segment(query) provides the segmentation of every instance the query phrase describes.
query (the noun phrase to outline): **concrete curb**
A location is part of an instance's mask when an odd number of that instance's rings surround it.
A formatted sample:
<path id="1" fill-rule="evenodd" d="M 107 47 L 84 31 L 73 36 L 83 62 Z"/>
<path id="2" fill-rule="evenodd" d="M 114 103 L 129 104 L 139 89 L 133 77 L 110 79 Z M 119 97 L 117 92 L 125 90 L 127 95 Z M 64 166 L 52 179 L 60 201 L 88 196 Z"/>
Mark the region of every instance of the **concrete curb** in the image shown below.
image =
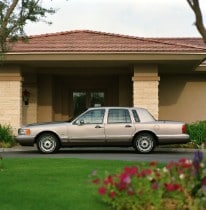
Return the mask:
<path id="1" fill-rule="evenodd" d="M 170 152 L 187 152 L 192 153 L 199 150 L 205 152 L 206 152 L 206 149 L 196 149 L 184 148 L 180 148 L 162 147 L 159 147 L 155 148 L 155 151 Z M 36 146 L 22 146 L 18 145 L 11 148 L 0 148 L 0 152 L 12 152 L 35 151 L 37 150 Z M 82 148 L 76 147 L 72 148 L 69 149 L 76 150 L 74 149 L 78 148 L 78 150 L 90 149 L 99 150 L 106 149 L 110 150 L 111 148 L 111 147 L 106 148 L 106 147 L 101 148 L 89 147 L 84 147 Z M 128 148 L 118 147 L 112 147 L 112 151 L 113 150 L 128 150 Z M 132 148 L 131 148 L 132 150 L 134 149 Z"/>
<path id="2" fill-rule="evenodd" d="M 23 151 L 29 151 L 36 150 L 36 147 L 35 146 L 31 146 L 25 147 L 21 146 L 17 145 L 19 146 L 15 146 L 11 148 L 0 148 L 0 152 L 11 152 L 20 151 L 18 152 Z"/>

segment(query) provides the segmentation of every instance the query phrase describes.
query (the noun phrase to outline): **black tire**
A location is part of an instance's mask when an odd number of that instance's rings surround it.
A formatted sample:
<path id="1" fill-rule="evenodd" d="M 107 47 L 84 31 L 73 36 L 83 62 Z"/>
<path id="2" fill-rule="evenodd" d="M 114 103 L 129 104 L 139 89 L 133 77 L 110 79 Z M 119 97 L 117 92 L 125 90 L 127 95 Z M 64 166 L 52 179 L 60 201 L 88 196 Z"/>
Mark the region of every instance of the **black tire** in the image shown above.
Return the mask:
<path id="1" fill-rule="evenodd" d="M 142 153 L 148 153 L 152 152 L 156 145 L 156 143 L 155 139 L 153 135 L 149 133 L 141 133 L 137 135 L 134 140 L 134 145 L 133 145 L 136 151 Z"/>
<path id="2" fill-rule="evenodd" d="M 37 147 L 39 151 L 39 152 L 43 153 L 48 154 L 56 153 L 59 149 L 60 148 L 60 144 L 58 139 L 54 134 L 50 133 L 44 133 L 40 135 L 37 140 Z"/>

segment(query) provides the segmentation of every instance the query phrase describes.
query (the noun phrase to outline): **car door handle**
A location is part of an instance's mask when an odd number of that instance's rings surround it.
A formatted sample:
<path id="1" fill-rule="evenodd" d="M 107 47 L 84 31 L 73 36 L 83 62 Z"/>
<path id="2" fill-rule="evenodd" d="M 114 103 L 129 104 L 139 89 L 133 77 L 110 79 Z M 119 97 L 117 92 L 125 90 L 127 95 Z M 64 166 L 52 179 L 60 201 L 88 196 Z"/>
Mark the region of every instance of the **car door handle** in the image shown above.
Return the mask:
<path id="1" fill-rule="evenodd" d="M 130 125 L 125 125 L 126 129 L 127 128 L 133 127 Z"/>
<path id="2" fill-rule="evenodd" d="M 102 126 L 98 125 L 96 125 L 95 128 L 104 128 Z"/>

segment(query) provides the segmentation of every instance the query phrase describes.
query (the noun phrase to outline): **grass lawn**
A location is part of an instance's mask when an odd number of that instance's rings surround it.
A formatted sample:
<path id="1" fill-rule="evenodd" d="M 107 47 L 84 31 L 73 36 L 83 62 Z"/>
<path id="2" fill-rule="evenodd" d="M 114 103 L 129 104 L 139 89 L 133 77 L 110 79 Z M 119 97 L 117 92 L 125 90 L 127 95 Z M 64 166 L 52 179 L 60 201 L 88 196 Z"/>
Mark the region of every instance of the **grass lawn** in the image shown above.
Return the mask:
<path id="1" fill-rule="evenodd" d="M 23 210 L 21 209 L 29 210 L 67 210 L 100 210 L 111 209 L 103 203 L 101 201 L 89 183 L 88 177 L 95 169 L 100 174 L 104 175 L 106 171 L 112 172 L 116 172 L 126 166 L 137 165 L 138 162 L 123 161 L 93 160 L 69 159 L 54 159 L 49 158 L 43 159 L 39 158 L 31 159 L 6 159 L 0 160 L 0 164 L 3 162 L 4 170 L 0 171 L 0 210 Z"/>

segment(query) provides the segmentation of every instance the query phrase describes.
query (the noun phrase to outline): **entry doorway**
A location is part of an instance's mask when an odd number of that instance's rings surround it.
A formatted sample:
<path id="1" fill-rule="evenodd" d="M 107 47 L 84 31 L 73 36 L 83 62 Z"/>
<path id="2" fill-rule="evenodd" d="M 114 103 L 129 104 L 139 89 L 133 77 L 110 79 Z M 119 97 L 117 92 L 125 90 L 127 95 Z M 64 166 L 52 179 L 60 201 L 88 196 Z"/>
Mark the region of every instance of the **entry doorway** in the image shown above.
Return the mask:
<path id="1" fill-rule="evenodd" d="M 86 110 L 87 108 L 92 107 L 100 107 L 105 105 L 105 92 L 103 91 L 74 91 L 73 94 L 73 115 L 74 117 L 80 114 Z"/>
<path id="2" fill-rule="evenodd" d="M 53 108 L 52 106 L 53 114 L 53 121 L 65 121 L 74 117 L 75 117 L 90 107 L 99 106 L 132 106 L 132 86 L 131 77 L 120 76 L 116 75 L 110 76 L 103 75 L 99 76 L 95 76 L 60 76 L 55 78 L 53 84 L 54 85 L 52 89 L 53 91 L 52 95 L 53 97 Z"/>

